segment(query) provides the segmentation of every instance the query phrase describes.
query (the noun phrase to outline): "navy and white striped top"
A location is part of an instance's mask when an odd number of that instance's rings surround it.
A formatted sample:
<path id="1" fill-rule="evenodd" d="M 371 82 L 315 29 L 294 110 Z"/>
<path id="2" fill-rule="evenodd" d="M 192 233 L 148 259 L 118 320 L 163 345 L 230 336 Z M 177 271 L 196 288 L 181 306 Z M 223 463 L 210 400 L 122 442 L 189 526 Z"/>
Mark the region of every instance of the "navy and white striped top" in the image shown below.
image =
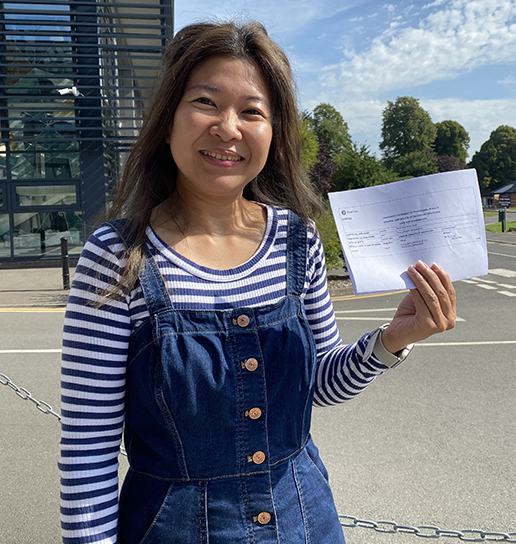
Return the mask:
<path id="1" fill-rule="evenodd" d="M 102 226 L 88 239 L 77 267 L 70 294 L 65 318 L 62 363 L 62 430 L 60 466 L 61 474 L 61 519 L 63 542 L 67 544 L 116 543 L 117 537 L 118 480 L 118 458 L 124 419 L 125 370 L 129 339 L 132 332 L 149 316 L 140 285 L 136 286 L 127 296 L 109 299 L 99 308 L 96 292 L 107 288 L 120 278 L 124 265 L 123 248 L 115 231 L 110 226 Z M 169 247 L 148 226 L 147 243 L 170 289 L 172 303 L 176 309 L 231 309 L 241 307 L 255 307 L 277 303 L 286 293 L 286 255 L 287 211 L 281 208 L 267 207 L 268 219 L 265 236 L 257 252 L 248 262 L 230 270 L 214 270 L 199 266 L 181 256 Z M 343 347 L 337 328 L 326 282 L 326 271 L 322 245 L 316 233 L 309 231 L 309 254 L 303 297 L 307 315 L 315 338 L 319 363 L 314 404 L 323 406 L 342 402 L 360 393 L 373 379 L 387 369 L 374 354 L 365 360 L 364 354 L 368 345 L 368 333 L 355 344 Z"/>

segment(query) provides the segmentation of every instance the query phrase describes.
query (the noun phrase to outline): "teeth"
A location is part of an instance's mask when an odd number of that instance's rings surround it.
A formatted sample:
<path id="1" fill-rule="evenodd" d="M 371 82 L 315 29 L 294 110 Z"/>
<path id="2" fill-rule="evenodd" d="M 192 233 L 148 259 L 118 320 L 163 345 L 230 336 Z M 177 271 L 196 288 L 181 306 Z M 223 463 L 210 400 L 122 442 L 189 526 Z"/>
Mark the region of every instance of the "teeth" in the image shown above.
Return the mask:
<path id="1" fill-rule="evenodd" d="M 242 158 L 237 156 L 227 156 L 205 151 L 202 151 L 203 154 L 221 160 L 232 161 L 236 162 L 242 160 Z"/>

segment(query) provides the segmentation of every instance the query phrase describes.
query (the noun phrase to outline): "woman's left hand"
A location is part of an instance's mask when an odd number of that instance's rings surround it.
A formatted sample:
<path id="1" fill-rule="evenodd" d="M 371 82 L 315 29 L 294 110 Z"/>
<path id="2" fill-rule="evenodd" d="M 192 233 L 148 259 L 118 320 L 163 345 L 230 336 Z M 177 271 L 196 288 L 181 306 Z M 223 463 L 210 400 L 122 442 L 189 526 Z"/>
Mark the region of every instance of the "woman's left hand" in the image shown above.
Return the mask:
<path id="1" fill-rule="evenodd" d="M 456 296 L 454 287 L 448 275 L 440 266 L 434 263 L 431 267 L 419 260 L 416 265 L 409 267 L 408 273 L 416 288 L 411 290 L 400 304 L 392 321 L 382 334 L 382 342 L 386 349 L 395 354 L 411 343 L 422 340 L 434 334 L 454 328 L 456 317 Z"/>

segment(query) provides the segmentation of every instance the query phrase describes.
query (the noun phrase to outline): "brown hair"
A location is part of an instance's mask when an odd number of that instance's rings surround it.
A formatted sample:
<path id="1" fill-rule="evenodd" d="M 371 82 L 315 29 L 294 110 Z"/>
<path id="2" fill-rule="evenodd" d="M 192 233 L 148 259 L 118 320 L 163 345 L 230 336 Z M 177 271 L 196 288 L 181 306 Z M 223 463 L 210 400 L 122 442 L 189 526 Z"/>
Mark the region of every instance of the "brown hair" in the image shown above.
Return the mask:
<path id="1" fill-rule="evenodd" d="M 143 261 L 145 230 L 149 223 L 153 208 L 164 201 L 175 191 L 176 167 L 165 139 L 169 135 L 175 113 L 192 70 L 201 62 L 211 57 L 224 56 L 249 61 L 259 68 L 270 93 L 272 105 L 273 137 L 266 165 L 256 178 L 250 181 L 244 191 L 244 197 L 261 203 L 284 206 L 294 211 L 305 220 L 319 208 L 319 201 L 306 182 L 300 161 L 300 139 L 296 91 L 290 64 L 284 52 L 268 35 L 264 27 L 258 22 L 251 21 L 240 25 L 233 22 L 192 24 L 179 31 L 169 43 L 163 55 L 161 76 L 150 103 L 139 135 L 128 156 L 121 181 L 111 208 L 107 215 L 107 219 L 126 218 L 130 220 L 130 234 L 133 244 L 128 253 L 129 260 L 122 279 L 127 288 L 133 285 Z"/>

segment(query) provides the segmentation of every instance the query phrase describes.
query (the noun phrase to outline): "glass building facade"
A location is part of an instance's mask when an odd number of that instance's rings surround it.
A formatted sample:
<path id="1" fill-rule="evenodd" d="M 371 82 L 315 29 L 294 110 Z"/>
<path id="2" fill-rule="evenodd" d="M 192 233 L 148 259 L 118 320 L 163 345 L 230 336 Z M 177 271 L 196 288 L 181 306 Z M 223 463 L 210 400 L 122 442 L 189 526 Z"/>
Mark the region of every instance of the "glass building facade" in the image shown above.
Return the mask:
<path id="1" fill-rule="evenodd" d="M 123 1 L 77 0 L 53 0 L 49 3 L 26 0 L 0 3 L 0 29 L 2 41 L 0 56 L 0 262 L 60 258 L 60 238 L 67 237 L 70 256 L 79 254 L 84 242 L 107 203 L 108 194 L 118 176 L 125 153 L 133 141 L 139 128 L 147 100 L 157 73 L 160 57 L 173 28 L 173 0 Z"/>

